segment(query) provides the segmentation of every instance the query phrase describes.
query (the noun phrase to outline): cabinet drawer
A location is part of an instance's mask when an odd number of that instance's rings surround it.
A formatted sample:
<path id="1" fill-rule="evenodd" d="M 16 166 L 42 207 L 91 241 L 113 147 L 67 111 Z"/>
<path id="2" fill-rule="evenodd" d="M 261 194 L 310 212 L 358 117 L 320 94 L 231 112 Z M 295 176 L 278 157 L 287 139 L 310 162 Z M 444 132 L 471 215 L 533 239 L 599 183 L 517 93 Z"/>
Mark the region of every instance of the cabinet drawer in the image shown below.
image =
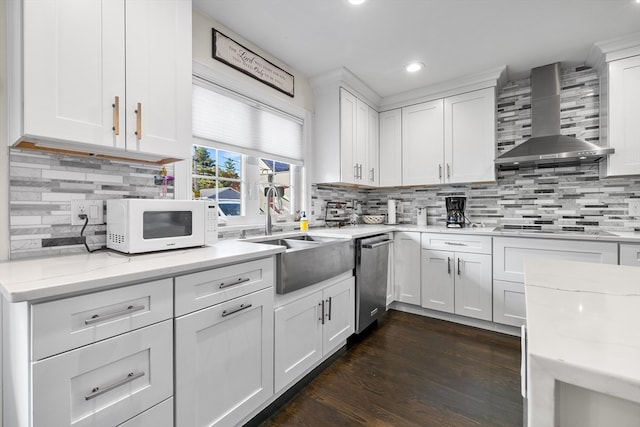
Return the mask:
<path id="1" fill-rule="evenodd" d="M 275 280 L 274 257 L 267 258 L 209 270 L 177 277 L 175 281 L 175 307 L 176 317 L 204 308 L 269 287 L 273 287 Z"/>
<path id="2" fill-rule="evenodd" d="M 174 399 L 170 398 L 140 414 L 122 424 L 118 427 L 174 427 L 173 418 L 173 412 Z"/>
<path id="3" fill-rule="evenodd" d="M 492 241 L 490 236 L 463 235 L 457 234 L 437 234 L 423 233 L 421 237 L 421 244 L 423 249 L 436 250 L 445 250 L 459 252 L 487 254 L 492 254 Z"/>
<path id="4" fill-rule="evenodd" d="M 172 279 L 168 278 L 161 280 L 85 295 L 32 305 L 32 360 L 37 360 L 72 349 L 171 318 L 173 314 L 173 298 Z"/>
<path id="5" fill-rule="evenodd" d="M 33 427 L 58 426 L 91 427 L 102 426 L 116 426 L 171 396 L 173 392 L 173 335 L 172 320 L 163 322 L 55 356 L 32 364 Z"/>
<path id="6" fill-rule="evenodd" d="M 495 280 L 493 282 L 493 322 L 519 327 L 526 324 L 526 314 L 525 285 L 522 283 L 510 282 Z"/>
<path id="7" fill-rule="evenodd" d="M 611 242 L 581 241 L 535 238 L 510 238 L 494 238 L 493 274 L 494 279 L 524 283 L 524 258 L 533 258 L 555 260 L 563 260 L 594 263 L 617 264 L 618 260 L 618 250 L 617 243 Z"/>

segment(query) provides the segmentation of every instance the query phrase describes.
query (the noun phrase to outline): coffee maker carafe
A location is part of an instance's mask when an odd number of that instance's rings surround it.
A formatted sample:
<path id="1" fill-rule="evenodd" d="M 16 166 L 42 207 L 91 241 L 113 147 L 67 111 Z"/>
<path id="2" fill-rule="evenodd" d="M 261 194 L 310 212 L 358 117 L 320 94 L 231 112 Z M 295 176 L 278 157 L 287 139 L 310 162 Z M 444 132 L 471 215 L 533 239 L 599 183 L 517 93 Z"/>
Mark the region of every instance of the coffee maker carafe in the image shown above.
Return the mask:
<path id="1" fill-rule="evenodd" d="M 446 228 L 460 228 L 464 227 L 465 223 L 465 217 L 464 213 L 465 207 L 466 197 L 446 197 L 445 200 L 447 213 L 446 222 Z"/>

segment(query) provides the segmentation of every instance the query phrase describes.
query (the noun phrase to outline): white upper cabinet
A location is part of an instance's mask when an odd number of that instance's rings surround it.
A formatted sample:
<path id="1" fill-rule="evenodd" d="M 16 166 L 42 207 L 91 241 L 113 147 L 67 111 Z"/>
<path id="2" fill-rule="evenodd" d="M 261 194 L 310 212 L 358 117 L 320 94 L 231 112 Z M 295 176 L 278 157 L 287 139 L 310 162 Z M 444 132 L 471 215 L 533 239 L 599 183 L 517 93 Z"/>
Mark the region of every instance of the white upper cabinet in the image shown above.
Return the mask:
<path id="1" fill-rule="evenodd" d="M 191 149 L 191 25 L 192 13 L 190 0 L 24 0 L 22 14 L 13 33 L 16 37 L 12 55 L 23 60 L 23 70 L 12 69 L 12 82 L 22 81 L 23 91 L 13 90 L 11 101 L 17 106 L 23 100 L 24 110 L 13 113 L 10 143 L 47 141 L 56 148 L 151 160 L 163 160 L 189 158 Z M 19 46 L 20 34 L 23 40 L 21 51 Z"/>
<path id="2" fill-rule="evenodd" d="M 444 154 L 443 150 L 444 132 L 443 110 L 444 106 L 443 99 L 437 100 L 402 108 L 402 185 L 414 185 L 437 184 L 443 182 L 443 162 Z"/>
<path id="3" fill-rule="evenodd" d="M 24 73 L 24 133 L 25 137 L 57 139 L 123 149 L 125 145 L 123 126 L 120 137 L 112 128 L 119 122 L 124 125 L 125 59 L 125 1 L 24 0 L 23 49 Z M 113 105 L 118 97 L 120 104 L 120 115 Z"/>
<path id="4" fill-rule="evenodd" d="M 378 163 L 378 145 L 377 112 L 344 88 L 340 88 L 340 168 L 341 172 L 339 182 L 372 186 L 377 186 Z M 321 168 L 326 166 L 318 164 L 317 167 Z"/>
<path id="5" fill-rule="evenodd" d="M 339 183 L 370 187 L 377 187 L 379 183 L 379 143 L 378 112 L 372 105 L 377 105 L 379 97 L 347 70 L 343 69 L 313 80 L 315 113 L 314 127 L 315 133 L 311 156 L 313 160 L 313 183 Z"/>
<path id="6" fill-rule="evenodd" d="M 608 138 L 605 134 L 608 145 L 615 149 L 615 153 L 609 156 L 606 169 L 607 176 L 640 174 L 640 55 L 608 62 Z"/>
<path id="7" fill-rule="evenodd" d="M 445 182 L 452 183 L 495 181 L 495 170 L 494 161 L 496 154 L 496 115 L 495 88 L 491 87 L 450 97 L 444 99 L 444 162 L 446 171 Z"/>
<path id="8" fill-rule="evenodd" d="M 395 109 L 394 110 L 386 111 L 379 114 L 379 186 L 383 187 L 398 186 L 402 185 L 402 109 Z"/>
<path id="9" fill-rule="evenodd" d="M 379 132 L 379 116 L 378 112 L 367 105 L 368 119 L 367 157 L 367 170 L 366 179 L 368 185 L 376 187 L 380 185 L 380 155 Z"/>
<path id="10" fill-rule="evenodd" d="M 402 131 L 403 185 L 420 185 L 490 181 L 495 181 L 495 166 L 494 168 L 496 127 L 495 120 L 495 87 L 484 89 L 406 107 L 402 109 Z"/>

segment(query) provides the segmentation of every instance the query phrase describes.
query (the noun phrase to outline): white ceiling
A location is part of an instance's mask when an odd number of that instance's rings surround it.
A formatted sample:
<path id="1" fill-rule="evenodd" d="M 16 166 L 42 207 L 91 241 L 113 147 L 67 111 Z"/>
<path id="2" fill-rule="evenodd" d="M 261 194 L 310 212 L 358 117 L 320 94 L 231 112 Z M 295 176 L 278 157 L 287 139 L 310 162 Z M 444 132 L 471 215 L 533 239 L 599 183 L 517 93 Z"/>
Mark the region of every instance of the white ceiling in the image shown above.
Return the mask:
<path id="1" fill-rule="evenodd" d="M 640 31 L 640 4 L 633 0 L 368 0 L 361 6 L 352 6 L 345 0 L 194 0 L 194 7 L 309 78 L 343 67 L 347 68 L 382 97 L 392 95 L 507 65 L 509 81 L 528 76 L 530 68 L 560 61 L 564 67 L 583 64 L 594 43 L 626 35 Z M 402 68 L 413 59 L 426 63 L 426 68 L 418 74 L 408 74 Z"/>

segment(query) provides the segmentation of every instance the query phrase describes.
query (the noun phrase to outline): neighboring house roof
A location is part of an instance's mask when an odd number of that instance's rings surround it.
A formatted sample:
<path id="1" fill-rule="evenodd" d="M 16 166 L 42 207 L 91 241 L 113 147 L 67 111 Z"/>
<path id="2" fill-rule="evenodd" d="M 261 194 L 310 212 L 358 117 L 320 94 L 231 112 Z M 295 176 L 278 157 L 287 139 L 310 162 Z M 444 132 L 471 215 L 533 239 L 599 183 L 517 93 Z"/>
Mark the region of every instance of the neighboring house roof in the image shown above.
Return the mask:
<path id="1" fill-rule="evenodd" d="M 207 197 L 212 199 L 216 198 L 216 192 L 217 194 L 218 200 L 226 199 L 229 200 L 239 200 L 241 197 L 240 192 L 231 187 L 222 187 L 224 188 L 208 189 L 213 191 Z"/>

